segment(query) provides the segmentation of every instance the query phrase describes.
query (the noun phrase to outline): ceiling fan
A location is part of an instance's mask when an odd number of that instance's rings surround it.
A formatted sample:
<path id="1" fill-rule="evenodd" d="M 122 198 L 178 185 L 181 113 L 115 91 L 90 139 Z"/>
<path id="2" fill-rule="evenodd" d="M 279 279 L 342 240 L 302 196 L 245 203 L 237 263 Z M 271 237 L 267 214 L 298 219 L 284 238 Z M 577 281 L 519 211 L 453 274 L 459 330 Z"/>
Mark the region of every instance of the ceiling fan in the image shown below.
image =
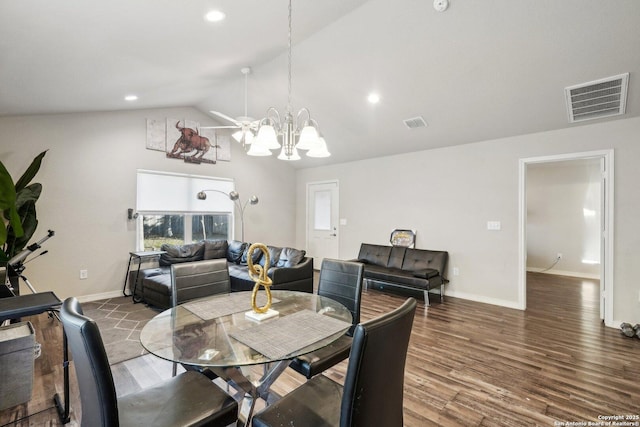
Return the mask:
<path id="1" fill-rule="evenodd" d="M 245 67 L 240 70 L 245 77 L 245 104 L 244 116 L 237 117 L 235 119 L 223 113 L 215 111 L 210 111 L 210 113 L 234 124 L 233 125 L 223 126 L 203 126 L 202 129 L 240 129 L 232 134 L 233 138 L 245 146 L 252 143 L 259 126 L 259 120 L 256 120 L 247 116 L 247 78 L 251 71 L 250 67 Z"/>

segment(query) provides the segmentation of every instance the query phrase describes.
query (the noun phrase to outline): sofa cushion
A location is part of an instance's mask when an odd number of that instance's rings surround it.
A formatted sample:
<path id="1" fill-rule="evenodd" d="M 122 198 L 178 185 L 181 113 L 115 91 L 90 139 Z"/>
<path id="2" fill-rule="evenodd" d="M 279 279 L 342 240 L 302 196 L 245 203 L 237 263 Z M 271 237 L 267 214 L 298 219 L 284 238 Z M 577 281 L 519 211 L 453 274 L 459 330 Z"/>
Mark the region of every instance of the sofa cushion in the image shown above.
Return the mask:
<path id="1" fill-rule="evenodd" d="M 389 259 L 386 267 L 392 268 L 401 269 L 402 267 L 405 254 L 407 247 L 402 247 L 395 246 L 391 248 Z"/>
<path id="2" fill-rule="evenodd" d="M 283 248 L 271 246 L 267 246 L 268 252 L 269 252 L 270 264 L 267 268 L 273 267 L 277 266 L 278 261 Z M 260 258 L 259 264 L 264 267 L 266 260 L 266 256 L 265 258 L 264 255 Z"/>
<path id="3" fill-rule="evenodd" d="M 248 254 L 251 244 L 252 243 L 247 243 L 240 260 L 240 265 L 248 265 Z M 261 250 L 257 249 L 253 250 L 252 259 L 253 264 L 258 264 L 258 263 L 261 258 L 263 254 Z"/>
<path id="4" fill-rule="evenodd" d="M 160 255 L 159 264 L 162 266 L 168 266 L 175 263 L 187 262 L 203 260 L 204 258 L 204 242 L 198 242 L 196 243 L 181 245 L 164 244 L 161 246 L 161 250 L 167 252 Z"/>
<path id="5" fill-rule="evenodd" d="M 238 264 L 240 262 L 241 258 L 246 246 L 246 243 L 234 240 L 228 242 L 227 254 L 226 255 L 228 261 L 234 263 Z"/>
<path id="6" fill-rule="evenodd" d="M 446 262 L 446 252 L 417 249 L 408 248 L 406 251 L 402 267 L 403 270 L 411 272 L 431 268 L 438 270 L 444 269 L 444 265 Z"/>
<path id="7" fill-rule="evenodd" d="M 416 277 L 425 279 L 429 279 L 437 276 L 440 274 L 438 270 L 432 268 L 428 268 L 426 269 L 413 271 L 413 276 Z"/>
<path id="8" fill-rule="evenodd" d="M 276 266 L 282 268 L 286 268 L 295 266 L 302 261 L 306 254 L 306 250 L 300 250 L 286 247 L 282 249 Z"/>
<path id="9" fill-rule="evenodd" d="M 217 259 L 222 258 L 226 258 L 227 252 L 228 244 L 226 240 L 204 240 L 204 260 Z"/>
<path id="10" fill-rule="evenodd" d="M 363 263 L 368 264 L 378 265 L 386 267 L 388 263 L 391 251 L 391 246 L 386 246 L 362 243 L 358 257 L 358 261 Z"/>

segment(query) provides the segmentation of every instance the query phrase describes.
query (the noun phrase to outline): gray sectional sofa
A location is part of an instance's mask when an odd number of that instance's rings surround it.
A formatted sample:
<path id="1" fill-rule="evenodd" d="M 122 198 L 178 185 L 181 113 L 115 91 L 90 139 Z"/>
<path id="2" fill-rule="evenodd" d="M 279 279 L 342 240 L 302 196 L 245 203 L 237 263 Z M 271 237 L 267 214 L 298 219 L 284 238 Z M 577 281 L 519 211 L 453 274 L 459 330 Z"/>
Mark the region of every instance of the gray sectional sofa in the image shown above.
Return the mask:
<path id="1" fill-rule="evenodd" d="M 364 280 L 367 286 L 383 290 L 390 290 L 414 294 L 420 292 L 424 298 L 425 305 L 429 306 L 429 291 L 438 291 L 442 302 L 444 295 L 444 285 L 449 282 L 445 277 L 448 258 L 448 252 L 442 251 L 417 249 L 395 246 L 388 246 L 362 243 L 357 261 L 364 264 Z"/>
<path id="2" fill-rule="evenodd" d="M 162 245 L 161 250 L 166 252 L 160 256 L 158 267 L 141 269 L 139 273 L 135 270 L 129 273 L 128 283 L 129 291 L 135 301 L 140 301 L 162 309 L 170 308 L 171 300 L 171 279 L 170 266 L 175 263 L 192 262 L 198 262 L 204 260 L 226 258 L 229 270 L 231 292 L 252 290 L 255 284 L 248 274 L 247 255 L 250 243 L 237 241 L 215 240 L 205 240 L 200 242 L 183 245 Z M 267 246 L 270 258 L 270 264 L 268 268 L 268 276 L 274 281 L 271 289 L 292 290 L 313 293 L 313 259 L 305 256 L 305 251 L 286 247 Z M 253 263 L 264 266 L 265 261 L 261 251 L 255 250 L 253 256 Z"/>

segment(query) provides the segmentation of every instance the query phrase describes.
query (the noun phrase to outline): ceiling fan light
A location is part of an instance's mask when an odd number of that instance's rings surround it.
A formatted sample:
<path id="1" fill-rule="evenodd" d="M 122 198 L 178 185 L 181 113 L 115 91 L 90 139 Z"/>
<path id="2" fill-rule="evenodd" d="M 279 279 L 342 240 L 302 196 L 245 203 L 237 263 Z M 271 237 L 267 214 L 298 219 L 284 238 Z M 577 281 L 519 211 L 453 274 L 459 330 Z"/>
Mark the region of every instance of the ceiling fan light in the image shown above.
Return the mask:
<path id="1" fill-rule="evenodd" d="M 238 130 L 232 134 L 232 136 L 237 142 L 241 143 L 242 141 L 243 136 L 243 132 L 242 130 Z"/>
<path id="2" fill-rule="evenodd" d="M 278 141 L 276 132 L 273 126 L 269 125 L 262 125 L 259 130 L 256 138 L 255 143 L 260 145 L 268 149 L 277 149 L 281 147 Z"/>
<path id="3" fill-rule="evenodd" d="M 328 157 L 331 155 L 327 148 L 327 146 L 325 141 L 323 137 L 320 137 L 318 147 L 312 149 L 307 152 L 307 156 L 309 157 L 318 158 Z"/>
<path id="4" fill-rule="evenodd" d="M 252 131 L 246 130 L 244 136 L 244 141 L 245 145 L 251 145 L 255 138 Z"/>
<path id="5" fill-rule="evenodd" d="M 277 158 L 281 160 L 289 161 L 293 161 L 300 160 L 301 158 L 298 153 L 296 148 L 293 148 L 292 153 L 289 157 L 285 152 L 285 148 L 283 147 L 281 152 L 279 156 Z"/>
<path id="6" fill-rule="evenodd" d="M 302 130 L 297 144 L 296 145 L 297 149 L 305 150 L 309 150 L 315 148 L 319 145 L 319 135 L 317 130 L 314 126 L 307 124 Z"/>

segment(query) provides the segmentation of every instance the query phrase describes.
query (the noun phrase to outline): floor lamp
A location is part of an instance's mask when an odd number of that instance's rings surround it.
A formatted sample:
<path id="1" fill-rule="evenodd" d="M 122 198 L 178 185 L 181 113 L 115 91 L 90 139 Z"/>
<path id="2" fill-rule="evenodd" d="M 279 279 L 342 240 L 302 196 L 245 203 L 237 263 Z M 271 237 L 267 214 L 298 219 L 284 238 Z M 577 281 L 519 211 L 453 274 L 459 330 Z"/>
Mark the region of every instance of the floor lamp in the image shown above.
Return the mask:
<path id="1" fill-rule="evenodd" d="M 254 195 L 248 200 L 242 203 L 238 192 L 234 191 L 227 193 L 223 191 L 214 189 L 205 189 L 197 192 L 197 198 L 200 200 L 206 200 L 207 197 L 206 192 L 215 192 L 223 194 L 227 196 L 234 202 L 236 207 L 240 211 L 241 233 L 241 238 L 243 242 L 245 241 L 244 236 L 244 211 L 248 204 L 252 205 L 256 205 L 259 201 L 258 197 Z"/>

